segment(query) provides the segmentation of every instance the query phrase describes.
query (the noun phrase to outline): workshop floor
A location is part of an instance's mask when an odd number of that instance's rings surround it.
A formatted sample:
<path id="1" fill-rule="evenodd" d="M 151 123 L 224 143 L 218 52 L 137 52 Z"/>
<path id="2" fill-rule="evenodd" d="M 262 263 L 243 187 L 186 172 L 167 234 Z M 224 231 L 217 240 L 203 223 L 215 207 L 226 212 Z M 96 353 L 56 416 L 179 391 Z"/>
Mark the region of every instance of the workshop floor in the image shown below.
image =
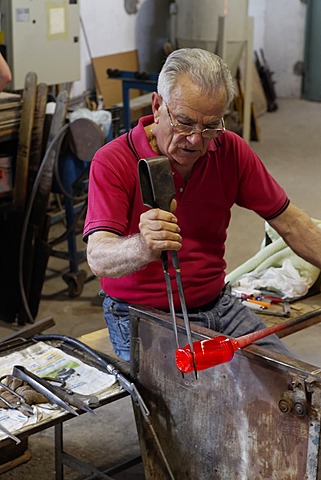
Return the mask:
<path id="1" fill-rule="evenodd" d="M 265 114 L 257 120 L 262 134 L 259 142 L 252 142 L 252 146 L 278 181 L 283 185 L 293 203 L 302 208 L 314 218 L 320 218 L 321 192 L 320 186 L 321 174 L 320 166 L 321 128 L 321 103 L 317 103 L 294 99 L 278 99 L 279 109 L 275 112 Z M 99 409 L 97 419 L 93 420 L 89 414 L 65 423 L 65 449 L 70 453 L 76 454 L 83 460 L 105 468 L 132 458 L 139 454 L 139 449 L 134 418 L 130 400 L 128 397 Z M 60 275 L 69 267 L 64 261 L 51 258 L 44 287 L 38 320 L 52 315 L 56 325 L 47 331 L 77 337 L 105 327 L 98 295 L 99 287 L 98 281 L 89 275 L 81 297 L 72 299 L 68 297 L 66 286 Z M 226 257 L 229 271 L 234 269 L 257 252 L 264 237 L 264 222 L 251 212 L 235 207 L 233 210 L 227 245 Z M 32 455 L 30 461 L 3 474 L 0 480 L 54 480 L 54 444 L 53 429 L 49 429 L 29 438 L 28 446 Z M 290 336 L 285 341 L 303 361 L 321 366 L 321 353 L 320 344 L 321 324 Z M 115 475 L 115 479 L 144 480 L 142 466 L 136 466 L 126 473 Z M 13 331 L 17 326 L 0 323 L 0 339 Z M 65 467 L 65 480 L 75 480 L 85 477 Z M 106 349 L 110 349 L 110 345 L 106 345 Z M 88 269 L 84 263 L 83 268 Z"/>

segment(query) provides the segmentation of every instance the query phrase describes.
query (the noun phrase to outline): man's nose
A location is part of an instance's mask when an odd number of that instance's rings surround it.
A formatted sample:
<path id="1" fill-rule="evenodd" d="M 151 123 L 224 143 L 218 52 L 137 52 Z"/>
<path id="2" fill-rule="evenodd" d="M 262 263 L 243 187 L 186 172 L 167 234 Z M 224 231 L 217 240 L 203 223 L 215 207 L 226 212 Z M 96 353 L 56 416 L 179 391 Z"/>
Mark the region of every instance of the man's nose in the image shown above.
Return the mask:
<path id="1" fill-rule="evenodd" d="M 189 134 L 188 137 L 189 142 L 194 144 L 199 142 L 203 140 L 202 133 L 202 131 L 200 130 L 195 130 Z"/>

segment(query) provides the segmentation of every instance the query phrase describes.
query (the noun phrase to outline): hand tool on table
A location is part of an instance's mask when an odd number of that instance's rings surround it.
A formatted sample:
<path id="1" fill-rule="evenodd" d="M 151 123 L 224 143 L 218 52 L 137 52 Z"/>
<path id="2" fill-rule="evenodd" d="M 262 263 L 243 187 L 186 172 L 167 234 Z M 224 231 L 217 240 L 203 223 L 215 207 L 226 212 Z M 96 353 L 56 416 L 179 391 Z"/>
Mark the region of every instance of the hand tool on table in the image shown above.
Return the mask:
<path id="1" fill-rule="evenodd" d="M 100 404 L 98 397 L 94 395 L 88 394 L 81 394 L 73 391 L 67 387 L 66 382 L 64 378 L 68 378 L 69 377 L 64 377 L 64 375 L 60 375 L 60 371 L 55 377 L 41 377 L 42 379 L 47 381 L 51 383 L 52 384 L 56 384 L 63 390 L 68 394 L 72 395 L 73 399 L 79 400 L 91 407 L 98 407 Z"/>
<path id="2" fill-rule="evenodd" d="M 170 211 L 170 205 L 176 193 L 173 179 L 173 175 L 169 160 L 166 156 L 159 156 L 146 159 L 140 159 L 138 163 L 138 170 L 143 204 L 152 208 L 159 208 L 163 210 Z M 194 368 L 195 376 L 197 379 L 197 370 L 194 358 L 194 351 L 190 325 L 182 282 L 180 266 L 177 251 L 170 251 L 170 255 L 175 272 L 175 276 L 179 295 L 183 318 Z M 179 343 L 177 325 L 174 306 L 171 282 L 168 266 L 168 251 L 163 251 L 161 255 L 162 266 L 164 273 L 170 312 L 177 348 L 179 348 Z"/>
<path id="3" fill-rule="evenodd" d="M 33 415 L 33 408 L 26 402 L 25 398 L 13 389 L 4 383 L 3 380 L 9 377 L 11 377 L 7 375 L 5 375 L 0 378 L 0 392 L 2 388 L 8 392 L 17 399 L 15 402 L 8 401 L 3 395 L 0 395 L 0 399 L 7 405 L 9 409 L 17 409 L 27 416 L 29 416 Z"/>
<path id="4" fill-rule="evenodd" d="M 4 433 L 10 438 L 16 442 L 16 444 L 20 444 L 21 442 L 21 440 L 13 434 L 6 428 L 0 423 L 0 430 Z"/>
<path id="5" fill-rule="evenodd" d="M 291 312 L 290 305 L 288 302 L 283 302 L 283 311 L 279 311 L 274 309 L 269 310 L 269 307 L 266 307 L 262 306 L 262 302 L 256 302 L 253 300 L 244 300 L 243 299 L 242 304 L 246 306 L 250 309 L 252 310 L 256 310 L 259 315 L 264 314 L 262 315 L 267 315 L 281 317 L 289 317 Z"/>
<path id="6" fill-rule="evenodd" d="M 283 304 L 283 311 L 269 310 L 264 310 L 260 311 L 260 315 L 261 314 L 273 316 L 284 317 L 289 317 L 291 313 L 291 308 L 289 303 L 284 301 Z"/>
<path id="7" fill-rule="evenodd" d="M 19 366 L 14 366 L 12 375 L 24 381 L 33 387 L 37 391 L 45 396 L 51 404 L 56 405 L 61 408 L 78 417 L 78 412 L 71 407 L 71 405 L 83 411 L 95 414 L 95 412 L 87 405 L 82 401 L 78 399 L 73 395 L 54 385 L 29 371 L 25 367 L 17 365 Z"/>
<path id="8" fill-rule="evenodd" d="M 8 400 L 8 399 L 1 395 L 0 394 L 0 399 L 2 403 L 6 405 L 10 410 L 18 410 L 22 413 L 27 416 L 32 416 L 33 414 L 33 410 L 31 406 L 24 404 L 19 400 L 13 402 Z"/>

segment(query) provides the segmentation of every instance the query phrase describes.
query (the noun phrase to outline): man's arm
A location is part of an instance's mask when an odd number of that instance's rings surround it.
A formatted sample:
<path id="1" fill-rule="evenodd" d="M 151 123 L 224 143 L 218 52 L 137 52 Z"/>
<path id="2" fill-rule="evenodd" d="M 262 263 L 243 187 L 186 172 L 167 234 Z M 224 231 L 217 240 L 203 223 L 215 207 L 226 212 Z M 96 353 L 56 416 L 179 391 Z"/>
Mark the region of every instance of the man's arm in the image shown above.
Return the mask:
<path id="1" fill-rule="evenodd" d="M 180 229 L 177 224 L 177 219 L 172 213 L 158 209 L 151 209 L 141 215 L 139 226 L 140 233 L 129 237 L 120 237 L 114 234 L 107 232 L 99 231 L 92 234 L 88 237 L 87 258 L 88 263 L 94 275 L 98 277 L 105 277 L 118 278 L 132 273 L 142 268 L 149 263 L 159 259 L 163 250 L 180 250 L 182 238 L 179 234 Z"/>
<path id="2" fill-rule="evenodd" d="M 279 234 L 295 253 L 307 261 L 320 269 L 321 269 L 321 229 L 316 226 L 307 214 L 292 204 L 290 204 L 283 213 L 268 223 L 279 233 Z"/>

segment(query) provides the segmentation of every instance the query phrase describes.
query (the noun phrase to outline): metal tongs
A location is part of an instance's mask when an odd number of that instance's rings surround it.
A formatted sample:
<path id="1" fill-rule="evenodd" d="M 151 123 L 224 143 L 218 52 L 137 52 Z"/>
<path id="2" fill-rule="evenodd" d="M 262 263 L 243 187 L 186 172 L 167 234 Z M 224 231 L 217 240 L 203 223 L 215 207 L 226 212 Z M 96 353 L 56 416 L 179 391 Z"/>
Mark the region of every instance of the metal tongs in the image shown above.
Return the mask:
<path id="1" fill-rule="evenodd" d="M 12 375 L 17 378 L 26 382 L 38 392 L 44 395 L 50 403 L 59 407 L 76 416 L 79 415 L 77 411 L 72 408 L 72 406 L 83 411 L 95 414 L 95 412 L 86 404 L 75 396 L 75 394 L 69 393 L 61 388 L 54 385 L 40 377 L 29 371 L 25 367 L 17 365 L 19 366 L 14 366 Z"/>
<path id="2" fill-rule="evenodd" d="M 152 208 L 159 208 L 163 210 L 170 211 L 170 205 L 176 193 L 170 162 L 166 156 L 159 156 L 146 159 L 140 159 L 138 163 L 138 170 L 143 204 Z M 171 250 L 170 254 L 173 266 L 175 270 L 175 276 L 179 295 L 183 318 L 189 345 L 193 360 L 195 376 L 197 379 L 197 370 L 196 365 L 190 325 L 182 282 L 178 254 L 176 251 Z M 169 307 L 177 348 L 180 348 L 178 334 L 173 297 L 170 275 L 168 267 L 168 251 L 163 251 L 161 255 L 161 260 L 165 278 Z"/>

